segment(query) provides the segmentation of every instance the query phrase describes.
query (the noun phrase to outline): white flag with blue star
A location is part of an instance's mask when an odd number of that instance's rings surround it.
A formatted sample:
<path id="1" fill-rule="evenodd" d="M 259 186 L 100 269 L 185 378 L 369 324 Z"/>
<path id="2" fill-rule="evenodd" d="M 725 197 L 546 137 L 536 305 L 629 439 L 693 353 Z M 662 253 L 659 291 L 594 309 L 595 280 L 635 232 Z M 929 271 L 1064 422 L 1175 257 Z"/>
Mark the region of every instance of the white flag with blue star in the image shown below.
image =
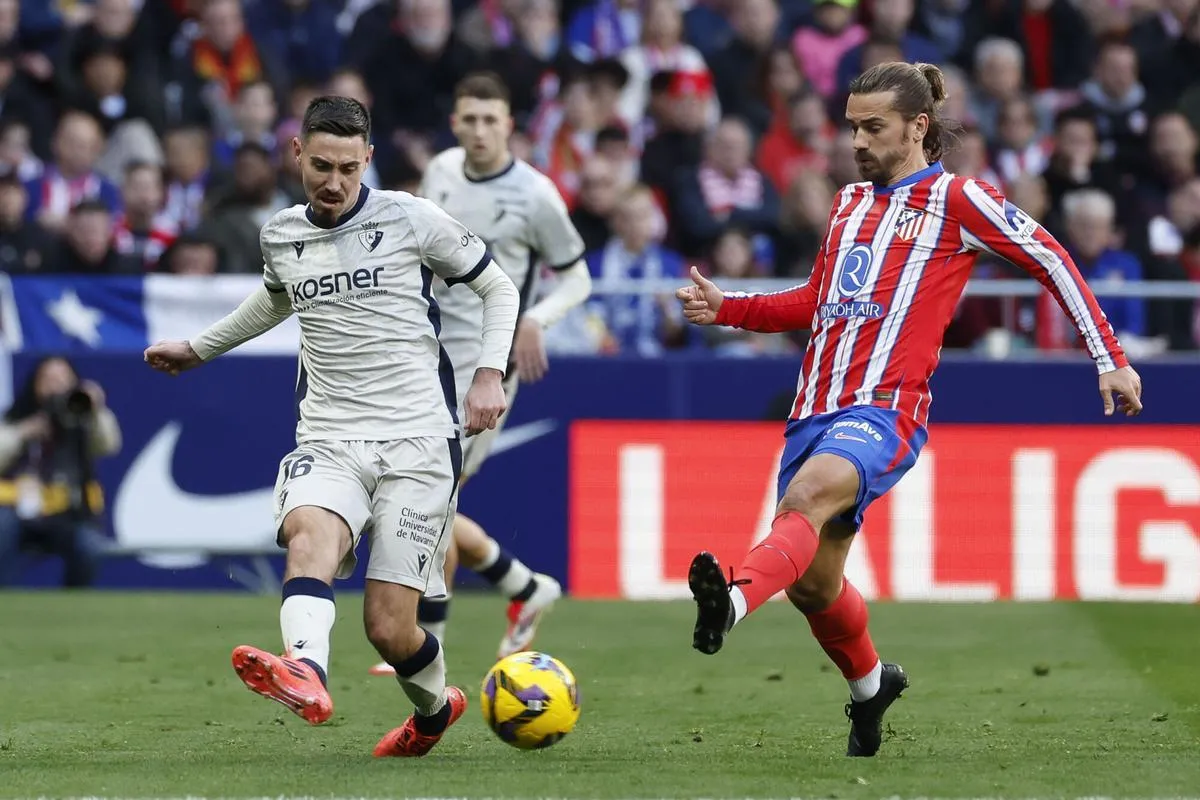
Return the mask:
<path id="1" fill-rule="evenodd" d="M 154 275 L 143 277 L 41 276 L 11 278 L 4 305 L 5 340 L 16 349 L 65 353 L 96 352 L 140 352 L 150 344 L 163 339 L 190 339 L 231 311 L 262 282 L 260 277 L 251 275 L 204 277 Z M 232 354 L 295 354 L 299 343 L 298 325 L 292 318 L 269 332 L 235 349 Z"/>

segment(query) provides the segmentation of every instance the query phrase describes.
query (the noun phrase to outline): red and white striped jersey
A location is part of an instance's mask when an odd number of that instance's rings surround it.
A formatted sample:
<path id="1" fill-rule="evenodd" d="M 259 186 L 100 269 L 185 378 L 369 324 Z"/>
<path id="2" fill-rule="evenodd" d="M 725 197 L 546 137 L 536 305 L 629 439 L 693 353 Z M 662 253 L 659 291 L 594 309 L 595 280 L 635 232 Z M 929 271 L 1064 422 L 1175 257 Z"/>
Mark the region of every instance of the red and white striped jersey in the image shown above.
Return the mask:
<path id="1" fill-rule="evenodd" d="M 980 251 L 992 252 L 1030 273 L 1048 289 L 1072 321 L 1101 373 L 1129 364 L 1109 323 L 1067 252 L 1051 235 L 987 183 L 945 172 L 939 162 L 887 188 L 861 182 L 843 187 L 834 204 L 822 245 L 807 283 L 788 291 L 764 294 L 726 293 L 716 322 L 766 333 L 811 328 L 812 334 L 804 357 L 791 418 L 803 418 L 855 405 L 872 405 L 893 408 L 925 426 L 931 398 L 928 381 L 939 361 L 942 339 Z"/>

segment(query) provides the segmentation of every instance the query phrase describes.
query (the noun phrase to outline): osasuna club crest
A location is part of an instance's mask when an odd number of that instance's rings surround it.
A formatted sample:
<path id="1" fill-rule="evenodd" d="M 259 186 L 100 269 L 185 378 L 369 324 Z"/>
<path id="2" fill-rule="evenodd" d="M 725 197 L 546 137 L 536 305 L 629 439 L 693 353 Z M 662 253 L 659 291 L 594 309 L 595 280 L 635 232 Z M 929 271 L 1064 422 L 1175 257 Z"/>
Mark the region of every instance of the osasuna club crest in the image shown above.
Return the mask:
<path id="1" fill-rule="evenodd" d="M 384 235 L 383 231 L 377 229 L 377 223 L 364 223 L 363 228 L 359 233 L 358 236 L 360 242 L 368 252 L 374 251 L 380 243 Z"/>
<path id="2" fill-rule="evenodd" d="M 927 218 L 925 212 L 919 209 L 905 208 L 900 214 L 895 226 L 896 237 L 904 241 L 911 240 L 920 234 L 924 227 Z"/>

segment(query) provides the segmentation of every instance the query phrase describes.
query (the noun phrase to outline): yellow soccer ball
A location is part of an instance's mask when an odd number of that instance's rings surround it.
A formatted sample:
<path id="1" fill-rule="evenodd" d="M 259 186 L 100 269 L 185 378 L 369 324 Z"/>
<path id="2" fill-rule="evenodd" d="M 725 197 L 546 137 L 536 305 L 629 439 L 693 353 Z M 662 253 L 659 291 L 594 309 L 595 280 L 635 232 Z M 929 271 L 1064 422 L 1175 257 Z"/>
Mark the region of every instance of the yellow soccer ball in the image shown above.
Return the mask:
<path id="1" fill-rule="evenodd" d="M 481 692 L 481 706 L 485 722 L 501 740 L 514 747 L 527 750 L 549 747 L 572 731 L 580 716 L 579 692 L 574 675 L 563 663 L 548 655 L 536 652 L 521 652 L 509 656 L 496 663 L 486 675 Z"/>

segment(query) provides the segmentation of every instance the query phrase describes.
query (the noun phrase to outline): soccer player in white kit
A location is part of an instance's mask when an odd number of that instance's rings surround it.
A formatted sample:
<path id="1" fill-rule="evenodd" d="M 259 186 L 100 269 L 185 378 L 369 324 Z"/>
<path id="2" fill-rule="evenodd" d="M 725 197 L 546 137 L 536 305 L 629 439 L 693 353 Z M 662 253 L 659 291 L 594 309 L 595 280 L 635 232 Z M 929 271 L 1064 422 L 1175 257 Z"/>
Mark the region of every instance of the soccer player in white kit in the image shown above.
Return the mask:
<path id="1" fill-rule="evenodd" d="M 394 671 L 416 710 L 376 745 L 375 756 L 423 756 L 464 712 L 467 698 L 459 688 L 445 686 L 445 663 L 439 639 L 418 625 L 416 611 L 421 594 L 444 594 L 443 568 L 462 460 L 458 414 L 461 407 L 467 436 L 494 428 L 506 405 L 502 386 L 519 306 L 518 292 L 475 234 L 429 201 L 401 192 L 370 190 L 360 180 L 371 158 L 369 113 L 356 99 L 324 96 L 310 103 L 294 146 L 309 204 L 280 211 L 261 229 L 265 283 L 234 312 L 188 342 L 162 342 L 148 348 L 145 357 L 152 367 L 174 374 L 199 365 L 272 328 L 294 312 L 300 318 L 301 340 L 296 396 L 297 448 L 282 460 L 275 493 L 275 519 L 287 561 L 280 618 L 284 656 L 246 645 L 233 650 L 233 666 L 248 688 L 283 704 L 314 725 L 330 719 L 333 704 L 326 688 L 331 630 L 335 620 L 332 582 L 353 574 L 356 542 L 368 530 L 371 556 L 366 571 L 364 620 L 368 638 Z M 449 284 L 465 283 L 482 300 L 481 347 L 460 406 L 451 362 L 439 343 L 440 312 L 432 291 L 435 275 Z"/>
<path id="2" fill-rule="evenodd" d="M 420 192 L 484 239 L 499 265 L 520 289 L 521 309 L 510 368 L 503 385 L 510 410 L 520 382 L 536 382 L 548 371 L 542 332 L 588 298 L 591 288 L 590 272 L 583 258 L 585 247 L 552 180 L 512 155 L 507 144 L 513 130 L 508 89 L 498 76 L 486 71 L 466 76 L 457 87 L 452 129 L 461 146 L 446 150 L 432 159 L 424 174 Z M 552 577 L 532 571 L 465 515 L 457 513 L 453 522 L 453 546 L 447 561 L 446 584 L 451 585 L 456 560 L 485 578 L 510 599 L 507 629 L 498 648 L 498 658 L 529 648 L 541 616 L 561 595 L 561 587 Z M 482 307 L 478 298 L 469 291 L 435 281 L 435 293 L 443 313 L 442 341 L 451 358 L 460 392 L 480 354 Z M 485 462 L 508 411 L 495 428 L 465 442 L 462 481 L 474 475 Z M 450 592 L 443 597 L 424 596 L 417 611 L 421 625 L 442 638 L 448 614 Z M 531 307 L 540 263 L 546 263 L 556 274 L 555 288 Z M 373 674 L 391 674 L 390 665 L 381 662 L 370 669 Z"/>

